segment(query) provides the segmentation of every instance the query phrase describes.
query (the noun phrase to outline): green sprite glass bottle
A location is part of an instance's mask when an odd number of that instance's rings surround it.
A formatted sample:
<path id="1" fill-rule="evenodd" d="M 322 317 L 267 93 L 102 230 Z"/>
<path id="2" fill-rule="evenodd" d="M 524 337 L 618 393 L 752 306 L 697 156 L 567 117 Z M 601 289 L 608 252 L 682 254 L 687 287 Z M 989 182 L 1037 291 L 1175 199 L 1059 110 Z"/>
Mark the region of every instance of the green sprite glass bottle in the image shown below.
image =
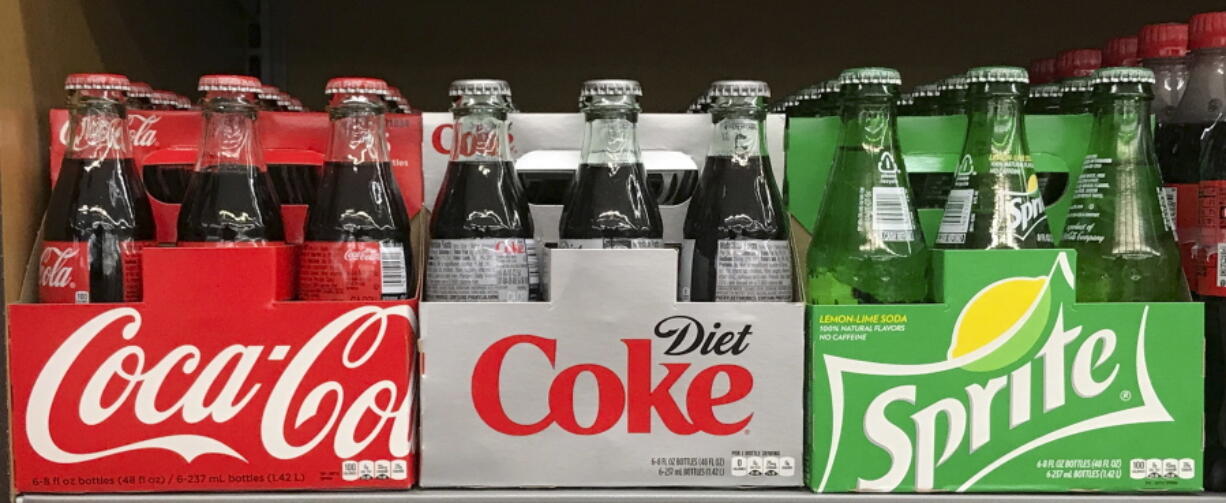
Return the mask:
<path id="1" fill-rule="evenodd" d="M 903 93 L 899 95 L 898 106 L 898 115 L 903 116 L 909 116 L 913 115 L 914 97 L 911 93 Z"/>
<path id="2" fill-rule="evenodd" d="M 897 70 L 885 68 L 858 68 L 844 71 L 840 78 L 843 103 L 841 118 L 843 126 L 837 151 L 814 229 L 814 238 L 807 252 L 809 300 L 816 304 L 902 303 L 925 302 L 929 300 L 931 269 L 930 252 L 919 227 L 897 136 L 896 107 L 901 79 Z"/>
<path id="3" fill-rule="evenodd" d="M 1051 115 L 1060 113 L 1061 99 L 1062 95 L 1061 90 L 1061 85 L 1056 83 L 1045 83 L 1031 86 L 1029 93 L 1029 97 L 1026 102 L 1025 109 L 1025 114 L 1038 115 Z"/>
<path id="4" fill-rule="evenodd" d="M 966 76 L 962 74 L 947 77 L 938 84 L 939 95 L 938 100 L 939 113 L 942 115 L 962 115 L 966 113 L 967 109 L 967 104 L 968 88 Z"/>
<path id="5" fill-rule="evenodd" d="M 799 91 L 795 96 L 797 103 L 793 109 L 790 117 L 801 117 L 805 118 L 817 116 L 819 105 L 819 100 L 821 99 L 820 88 L 820 84 L 814 84 L 806 87 Z"/>
<path id="6" fill-rule="evenodd" d="M 924 84 L 915 87 L 912 93 L 913 100 L 913 104 L 909 115 L 918 116 L 932 116 L 941 115 L 939 98 L 940 90 L 937 84 Z"/>
<path id="7" fill-rule="evenodd" d="M 841 105 L 839 80 L 835 79 L 831 79 L 823 82 L 817 86 L 818 97 L 816 101 L 815 112 L 815 117 L 830 117 L 839 116 Z"/>
<path id="8" fill-rule="evenodd" d="M 1066 114 L 1079 114 L 1090 113 L 1091 105 L 1093 101 L 1092 88 L 1089 77 L 1073 77 L 1064 80 L 1061 84 L 1061 96 L 1060 100 L 1059 113 Z"/>
<path id="9" fill-rule="evenodd" d="M 936 242 L 937 247 L 953 249 L 1018 249 L 1051 247 L 1053 243 L 1044 204 L 1041 198 L 1025 134 L 1023 109 L 1028 83 L 1027 70 L 1017 67 L 996 67 L 977 67 L 967 73 L 969 84 L 967 134 L 960 162 L 955 173 L 954 185 L 949 194 Z"/>
<path id="10" fill-rule="evenodd" d="M 1094 90 L 1094 120 L 1089 151 L 1078 179 L 1070 208 L 1063 244 L 1077 251 L 1077 294 L 1079 302 L 1121 302 L 1190 301 L 1186 279 L 1181 269 L 1179 250 L 1174 236 L 1171 210 L 1163 203 L 1162 186 L 1150 123 L 1150 105 L 1155 77 L 1150 69 L 1131 67 L 1116 67 L 1097 70 L 1090 79 Z"/>

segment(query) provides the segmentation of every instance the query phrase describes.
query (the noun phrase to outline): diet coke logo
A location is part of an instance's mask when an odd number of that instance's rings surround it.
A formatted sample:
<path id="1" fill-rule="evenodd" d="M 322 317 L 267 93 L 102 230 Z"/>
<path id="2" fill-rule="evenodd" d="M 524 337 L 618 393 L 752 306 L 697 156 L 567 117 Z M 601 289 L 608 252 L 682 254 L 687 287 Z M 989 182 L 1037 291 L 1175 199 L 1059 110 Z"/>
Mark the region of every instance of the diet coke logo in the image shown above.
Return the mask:
<path id="1" fill-rule="evenodd" d="M 671 433 L 683 435 L 702 433 L 713 435 L 730 435 L 744 430 L 752 419 L 753 413 L 727 421 L 716 410 L 744 399 L 753 391 L 753 374 L 741 365 L 723 363 L 702 367 L 686 361 L 653 362 L 652 339 L 620 339 L 625 353 L 624 366 L 613 367 L 585 361 L 559 369 L 558 340 L 521 333 L 493 342 L 478 358 L 472 374 L 471 395 L 476 413 L 489 427 L 503 434 L 518 436 L 537 434 L 554 425 L 572 434 L 593 435 L 609 431 L 623 421 L 627 433 L 652 433 L 653 417 L 657 417 Z M 674 316 L 661 321 L 655 328 L 656 337 L 670 341 L 663 355 L 738 355 L 749 346 L 745 339 L 753 333 L 747 324 L 741 331 L 705 331 L 699 321 L 683 316 Z M 514 360 L 516 381 L 509 384 L 521 393 L 531 390 L 547 395 L 548 411 L 531 421 L 518 421 L 508 415 L 501 394 L 511 351 L 517 352 Z M 595 382 L 598 403 L 595 418 L 588 424 L 581 424 L 575 409 L 576 385 L 581 379 Z M 550 382 L 522 381 L 523 376 L 553 374 Z"/>
<path id="2" fill-rule="evenodd" d="M 109 310 L 91 319 L 68 336 L 43 365 L 30 391 L 24 423 L 30 447 L 46 460 L 57 463 L 79 463 L 139 450 L 162 450 L 175 453 L 189 463 L 201 455 L 215 454 L 249 462 L 238 441 L 256 432 L 235 431 L 233 439 L 198 434 L 202 422 L 226 423 L 248 412 L 258 412 L 258 438 L 267 455 L 277 459 L 295 459 L 327 443 L 338 458 L 345 459 L 360 454 L 380 435 L 388 435 L 388 454 L 395 457 L 409 457 L 413 445 L 411 415 L 412 389 L 405 376 L 377 381 L 365 389 L 354 390 L 337 380 L 349 370 L 356 374 L 368 372 L 395 318 L 413 320 L 409 306 L 363 306 L 337 317 L 296 348 L 286 345 L 273 346 L 232 344 L 211 355 L 192 344 L 179 345 L 157 357 L 133 342 L 140 334 L 143 319 L 136 309 L 126 307 Z M 134 421 L 157 434 L 130 427 L 94 434 L 96 439 L 104 439 L 102 446 L 74 451 L 62 446 L 85 434 L 65 427 L 69 410 L 81 426 L 100 427 L 111 421 Z M 308 375 L 320 376 L 319 366 L 334 357 L 342 370 L 327 372 L 325 379 L 312 386 L 305 384 Z M 95 368 L 82 368 L 83 353 L 106 355 Z M 258 380 L 266 365 L 284 365 L 275 379 Z M 78 381 L 89 375 L 84 387 L 64 387 L 65 380 Z M 318 425 L 316 431 L 301 431 L 303 424 Z M 295 431 L 290 436 L 286 430 L 291 417 Z"/>
<path id="3" fill-rule="evenodd" d="M 73 273 L 72 261 L 79 256 L 80 250 L 74 247 L 64 248 L 63 249 L 46 245 L 40 257 L 40 266 L 39 283 L 40 287 L 61 288 L 75 288 L 76 284 L 72 283 Z"/>
<path id="4" fill-rule="evenodd" d="M 367 248 L 362 249 L 352 249 L 346 250 L 343 256 L 344 260 L 350 262 L 360 261 L 367 262 L 379 261 L 380 257 L 379 249 Z"/>

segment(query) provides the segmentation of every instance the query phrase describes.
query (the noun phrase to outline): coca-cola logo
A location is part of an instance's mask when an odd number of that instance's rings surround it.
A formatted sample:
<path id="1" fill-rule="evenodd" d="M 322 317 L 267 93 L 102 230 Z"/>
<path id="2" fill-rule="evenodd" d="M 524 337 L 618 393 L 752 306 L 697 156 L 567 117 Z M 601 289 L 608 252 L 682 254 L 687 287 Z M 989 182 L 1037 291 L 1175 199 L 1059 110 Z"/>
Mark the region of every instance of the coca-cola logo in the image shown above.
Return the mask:
<path id="1" fill-rule="evenodd" d="M 364 249 L 351 249 L 344 252 L 344 260 L 349 262 L 362 261 L 371 262 L 380 260 L 379 250 L 371 248 Z"/>
<path id="2" fill-rule="evenodd" d="M 752 420 L 753 412 L 727 422 L 717 412 L 717 408 L 743 400 L 753 390 L 753 374 L 741 365 L 722 363 L 701 367 L 688 361 L 653 362 L 652 339 L 620 339 L 625 351 L 625 365 L 616 369 L 597 363 L 583 362 L 560 368 L 557 339 L 526 334 L 504 337 L 490 345 L 478 358 L 472 373 L 471 395 L 476 413 L 491 428 L 500 433 L 517 436 L 534 435 L 554 425 L 569 433 L 580 435 L 595 435 L 611 430 L 623 420 L 627 433 L 652 433 L 653 418 L 658 418 L 668 431 L 682 435 L 701 433 L 713 435 L 730 435 L 744 430 Z M 748 348 L 747 338 L 753 333 L 748 325 L 738 331 L 721 331 L 719 323 L 712 324 L 717 330 L 707 332 L 701 323 L 691 317 L 676 316 L 660 321 L 655 328 L 656 337 L 670 342 L 663 355 L 738 355 Z M 548 410 L 538 419 L 522 421 L 510 417 L 502 397 L 502 381 L 508 356 L 512 349 L 516 351 L 515 365 L 547 365 L 552 372 L 535 368 L 517 368 L 515 387 L 518 393 L 538 391 L 547 394 Z M 597 402 L 595 416 L 588 424 L 581 424 L 576 407 L 576 385 L 582 379 L 595 382 Z M 550 382 L 522 382 L 523 377 L 553 374 Z M 663 376 L 658 376 L 657 367 L 663 368 Z M 534 353 L 538 358 L 525 358 Z"/>
<path id="3" fill-rule="evenodd" d="M 128 115 L 127 128 L 132 145 L 138 147 L 149 147 L 154 146 L 157 142 L 157 130 L 152 127 L 161 120 L 161 116 L 151 115 Z M 59 143 L 63 145 L 68 145 L 70 140 L 70 129 L 71 121 L 65 121 L 59 129 L 58 137 Z"/>
<path id="4" fill-rule="evenodd" d="M 526 243 L 522 240 L 512 239 L 498 241 L 493 248 L 496 253 L 507 255 L 519 255 L 527 253 L 527 248 Z"/>
<path id="5" fill-rule="evenodd" d="M 45 246 L 40 257 L 39 285 L 43 287 L 58 288 L 75 288 L 76 284 L 72 281 L 73 275 L 73 269 L 72 265 L 73 259 L 78 257 L 80 250 L 74 247 L 61 249 L 53 246 Z"/>
<path id="6" fill-rule="evenodd" d="M 259 406 L 259 440 L 268 457 L 293 460 L 327 443 L 338 458 L 347 459 L 364 451 L 379 435 L 388 434 L 388 453 L 396 458 L 410 456 L 413 443 L 411 425 L 412 387 L 405 376 L 381 380 L 355 393 L 343 384 L 344 372 L 333 371 L 309 390 L 305 379 L 327 358 L 337 358 L 342 369 L 361 374 L 379 352 L 395 318 L 413 320 L 409 306 L 403 305 L 389 307 L 363 306 L 336 317 L 298 347 L 232 344 L 211 355 L 193 344 L 182 344 L 161 355 L 152 355 L 134 340 L 141 334 L 142 314 L 130 307 L 112 309 L 96 316 L 71 333 L 43 365 L 29 393 L 24 422 L 27 438 L 35 453 L 54 463 L 80 463 L 138 450 L 161 450 L 173 452 L 189 462 L 204 454 L 215 454 L 245 461 L 254 453 L 240 451 L 241 444 L 222 438 L 199 434 L 201 422 L 227 423 Z M 100 447 L 73 451 L 62 446 L 81 436 L 79 429 L 71 434 L 52 428 L 65 428 L 67 411 L 74 411 L 81 426 L 100 427 L 117 417 L 133 418 L 150 429 L 128 428 L 97 437 L 105 440 Z M 252 382 L 263 364 L 281 367 L 278 377 L 268 382 Z M 82 368 L 83 353 L 106 355 L 95 368 Z M 287 435 L 288 418 L 297 429 L 305 424 L 320 425 L 317 430 Z M 64 387 L 65 380 L 79 381 L 85 374 L 90 376 L 83 387 Z M 187 390 L 178 396 L 167 396 L 166 388 Z M 257 433 L 236 431 L 235 440 Z M 292 438 L 310 438 L 295 442 Z"/>

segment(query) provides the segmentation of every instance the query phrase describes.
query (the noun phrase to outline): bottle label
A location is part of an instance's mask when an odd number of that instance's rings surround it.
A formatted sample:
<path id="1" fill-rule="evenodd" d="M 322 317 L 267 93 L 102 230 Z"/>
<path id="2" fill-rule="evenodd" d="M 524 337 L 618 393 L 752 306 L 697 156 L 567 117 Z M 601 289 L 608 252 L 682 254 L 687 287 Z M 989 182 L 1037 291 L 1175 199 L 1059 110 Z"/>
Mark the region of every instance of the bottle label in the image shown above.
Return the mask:
<path id="1" fill-rule="evenodd" d="M 302 244 L 300 251 L 299 280 L 299 295 L 304 300 L 376 300 L 406 298 L 408 294 L 408 268 L 403 244 L 390 242 L 343 242 L 309 241 Z"/>
<path id="2" fill-rule="evenodd" d="M 872 187 L 871 200 L 871 214 L 872 228 L 882 242 L 909 242 L 915 240 L 915 226 L 912 216 L 912 208 L 908 199 L 907 189 L 900 187 L 879 187 Z"/>
<path id="3" fill-rule="evenodd" d="M 54 303 L 90 303 L 91 277 L 89 243 L 85 241 L 67 242 L 46 241 L 40 257 L 39 274 L 39 302 Z M 142 297 L 142 252 L 144 247 L 153 245 L 153 242 L 129 241 L 120 241 L 118 250 L 120 269 L 119 280 L 123 282 L 123 302 L 139 302 Z"/>
<path id="4" fill-rule="evenodd" d="M 533 267 L 534 241 L 521 238 L 490 238 L 486 239 L 436 239 L 431 242 L 427 263 L 426 280 L 426 295 L 428 301 L 445 302 L 525 302 L 530 300 Z"/>
<path id="5" fill-rule="evenodd" d="M 950 191 L 947 201 L 944 214 L 941 221 L 936 242 L 943 244 L 964 244 L 971 225 L 973 216 L 972 211 L 976 195 L 974 189 L 955 189 Z"/>
<path id="6" fill-rule="evenodd" d="M 1209 296 L 1226 296 L 1226 286 L 1223 281 L 1223 251 L 1226 247 L 1226 218 L 1223 218 L 1223 213 L 1226 209 L 1226 180 L 1203 180 L 1198 185 L 1199 221 L 1199 242 L 1197 247 L 1202 250 L 1201 263 L 1198 269 L 1198 293 Z"/>
<path id="7" fill-rule="evenodd" d="M 1165 226 L 1167 230 L 1171 230 L 1175 235 L 1178 241 L 1178 232 L 1176 223 L 1177 201 L 1178 196 L 1176 188 L 1170 187 L 1162 187 L 1158 189 L 1158 195 L 1161 206 Z"/>
<path id="8" fill-rule="evenodd" d="M 1088 156 L 1083 166 L 1083 171 L 1077 179 L 1072 202 L 1069 208 L 1067 224 L 1064 235 L 1065 241 L 1089 243 L 1101 243 L 1106 239 L 1102 231 L 1111 230 L 1096 224 L 1101 214 L 1095 202 L 1104 199 L 1103 189 L 1109 188 L 1109 183 L 1105 180 L 1106 174 L 1102 168 L 1109 160 Z"/>
<path id="9" fill-rule="evenodd" d="M 1175 227 L 1180 242 L 1195 242 L 1199 223 L 1198 183 L 1178 183 L 1176 184 L 1167 184 L 1165 188 L 1168 192 L 1168 196 L 1174 209 Z"/>
<path id="10" fill-rule="evenodd" d="M 559 247 L 569 249 L 639 249 L 664 248 L 664 244 L 662 239 L 639 238 L 598 238 L 594 239 L 562 239 Z"/>
<path id="11" fill-rule="evenodd" d="M 680 264 L 678 278 L 678 297 L 680 302 L 687 302 L 691 301 L 692 295 L 692 271 L 695 243 L 695 239 L 684 239 L 681 244 L 680 257 Z"/>
<path id="12" fill-rule="evenodd" d="M 719 240 L 716 261 L 715 302 L 788 302 L 792 300 L 792 267 L 790 246 L 787 240 Z"/>

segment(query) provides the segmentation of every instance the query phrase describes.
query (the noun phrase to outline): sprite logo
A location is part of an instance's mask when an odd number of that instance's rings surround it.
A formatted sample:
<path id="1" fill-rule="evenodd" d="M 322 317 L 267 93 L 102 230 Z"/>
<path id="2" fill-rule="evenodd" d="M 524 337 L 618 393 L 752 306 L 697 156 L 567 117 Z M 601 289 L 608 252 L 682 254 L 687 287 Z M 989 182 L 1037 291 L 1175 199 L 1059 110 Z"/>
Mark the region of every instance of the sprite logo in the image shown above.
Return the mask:
<path id="1" fill-rule="evenodd" d="M 973 291 L 953 321 L 944 355 L 930 350 L 918 358 L 916 348 L 898 347 L 903 339 L 929 344 L 942 338 L 932 327 L 912 326 L 896 340 L 878 334 L 880 345 L 842 346 L 826 350 L 817 377 L 826 379 L 829 409 L 814 408 L 815 421 L 829 423 L 813 431 L 816 448 L 810 460 L 811 484 L 819 491 L 986 490 L 976 484 L 997 472 L 996 484 L 1006 476 L 1015 476 L 1020 487 L 1060 484 L 1042 480 L 1035 451 L 1049 448 L 1091 432 L 1144 423 L 1168 423 L 1175 420 L 1155 390 L 1145 349 L 1147 333 L 1162 329 L 1150 325 L 1152 304 L 1102 305 L 1112 316 L 1088 315 L 1094 308 L 1073 304 L 1075 276 L 1067 250 L 1042 254 L 1050 268 L 1045 275 L 1005 277 Z M 1100 479 L 1128 480 L 1127 467 L 1116 466 Z M 895 311 L 918 313 L 936 306 L 896 306 Z M 1084 451 L 1055 453 L 1075 458 L 1088 456 Z M 1199 438 L 1199 422 L 1191 433 Z M 907 363 L 887 363 L 893 357 Z M 857 357 L 839 354 L 841 348 Z"/>

